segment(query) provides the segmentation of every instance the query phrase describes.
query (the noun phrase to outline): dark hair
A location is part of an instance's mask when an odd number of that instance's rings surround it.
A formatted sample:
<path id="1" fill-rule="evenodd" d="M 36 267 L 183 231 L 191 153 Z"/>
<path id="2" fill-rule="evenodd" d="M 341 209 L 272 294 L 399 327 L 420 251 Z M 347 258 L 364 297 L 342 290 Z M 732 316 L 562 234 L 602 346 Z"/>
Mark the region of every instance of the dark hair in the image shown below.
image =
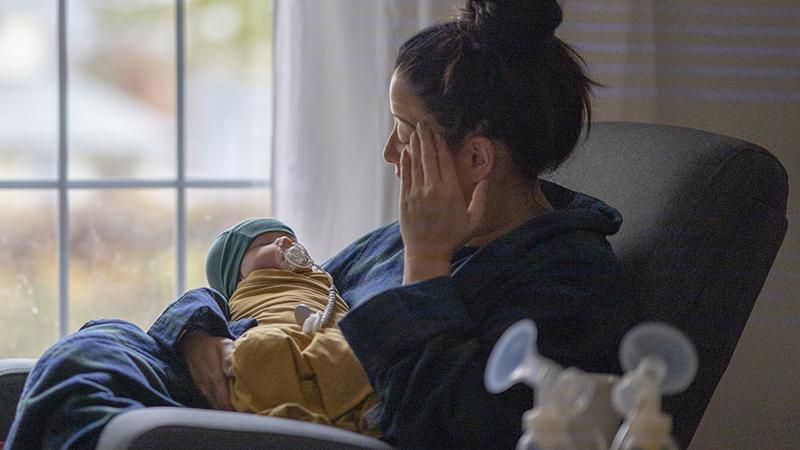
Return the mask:
<path id="1" fill-rule="evenodd" d="M 424 29 L 406 41 L 399 50 L 394 67 L 423 103 L 426 109 L 444 129 L 444 136 L 451 148 L 459 144 L 469 132 L 476 132 L 501 142 L 509 149 L 516 167 L 524 177 L 532 178 L 559 165 L 573 150 L 581 133 L 584 115 L 590 123 L 590 89 L 594 83 L 584 74 L 583 61 L 577 53 L 553 34 L 562 19 L 562 10 L 556 0 L 467 0 L 457 19 Z"/>

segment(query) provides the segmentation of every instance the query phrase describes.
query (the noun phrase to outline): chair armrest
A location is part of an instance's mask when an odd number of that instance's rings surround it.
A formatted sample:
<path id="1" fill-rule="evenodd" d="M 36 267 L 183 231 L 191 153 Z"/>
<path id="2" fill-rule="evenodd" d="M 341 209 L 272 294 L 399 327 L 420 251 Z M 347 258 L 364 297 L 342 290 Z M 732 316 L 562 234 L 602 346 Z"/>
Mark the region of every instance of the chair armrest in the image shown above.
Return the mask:
<path id="1" fill-rule="evenodd" d="M 187 408 L 163 407 L 154 407 L 134 410 L 120 414 L 111 420 L 102 432 L 97 448 L 112 450 L 133 449 L 177 448 L 189 446 L 194 449 L 318 449 L 333 450 L 356 449 L 375 449 L 392 450 L 391 446 L 377 439 L 333 427 L 293 420 L 248 414 Z"/>
<path id="2" fill-rule="evenodd" d="M 0 359 L 0 442 L 7 435 L 16 412 L 16 408 L 28 374 L 34 365 L 36 361 L 35 359 Z"/>

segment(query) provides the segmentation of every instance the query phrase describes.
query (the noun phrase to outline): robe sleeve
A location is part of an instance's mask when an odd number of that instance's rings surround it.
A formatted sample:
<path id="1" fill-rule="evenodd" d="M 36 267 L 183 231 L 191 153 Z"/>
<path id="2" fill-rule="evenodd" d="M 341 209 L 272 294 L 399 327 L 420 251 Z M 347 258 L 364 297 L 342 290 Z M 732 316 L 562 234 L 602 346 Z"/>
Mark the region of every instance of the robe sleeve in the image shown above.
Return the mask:
<path id="1" fill-rule="evenodd" d="M 161 347 L 170 351 L 173 355 L 177 355 L 180 341 L 187 331 L 198 328 L 202 329 L 212 335 L 231 339 L 235 339 L 257 323 L 255 319 L 243 319 L 229 323 L 229 311 L 225 298 L 215 290 L 208 288 L 199 288 L 188 291 L 170 305 L 153 324 L 148 333 Z"/>

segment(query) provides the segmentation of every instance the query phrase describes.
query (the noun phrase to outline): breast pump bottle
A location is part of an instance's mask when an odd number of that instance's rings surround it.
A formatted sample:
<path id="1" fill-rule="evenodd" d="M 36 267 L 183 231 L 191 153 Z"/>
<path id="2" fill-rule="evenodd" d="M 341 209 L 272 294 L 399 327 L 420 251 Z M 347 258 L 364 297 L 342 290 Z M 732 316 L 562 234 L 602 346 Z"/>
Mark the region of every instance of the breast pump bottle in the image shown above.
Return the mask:
<path id="1" fill-rule="evenodd" d="M 673 394 L 681 392 L 689 386 L 696 374 L 698 363 L 696 350 L 687 336 L 672 326 L 662 323 L 651 322 L 638 325 L 626 334 L 622 341 L 620 351 L 620 362 L 625 374 L 612 390 L 612 403 L 617 412 L 625 416 L 625 420 L 615 437 L 610 450 L 668 450 L 679 449 L 671 436 L 672 418 L 661 410 L 661 394 Z"/>
<path id="2" fill-rule="evenodd" d="M 587 407 L 594 395 L 594 383 L 580 370 L 573 368 L 564 369 L 554 362 L 538 354 L 536 347 L 537 330 L 533 320 L 523 320 L 513 325 L 503 334 L 494 347 L 488 360 L 485 373 L 485 386 L 490 393 L 500 393 L 520 381 L 535 389 L 535 407 L 525 413 L 522 420 L 523 434 L 517 444 L 516 450 L 570 450 L 576 448 L 569 431 L 571 421 Z"/>

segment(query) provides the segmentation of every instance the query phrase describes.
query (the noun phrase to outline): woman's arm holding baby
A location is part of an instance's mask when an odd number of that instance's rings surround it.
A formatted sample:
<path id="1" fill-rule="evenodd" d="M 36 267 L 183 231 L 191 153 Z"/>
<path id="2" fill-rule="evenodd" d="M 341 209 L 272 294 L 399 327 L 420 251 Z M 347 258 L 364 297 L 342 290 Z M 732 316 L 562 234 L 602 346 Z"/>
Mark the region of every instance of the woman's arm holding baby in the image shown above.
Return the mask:
<path id="1" fill-rule="evenodd" d="M 253 319 L 244 319 L 229 323 L 229 313 L 226 300 L 215 290 L 207 288 L 189 290 L 165 310 L 147 333 L 164 347 L 171 350 L 175 357 L 185 365 L 196 387 L 206 399 L 210 407 L 217 409 L 230 409 L 227 393 L 226 365 L 229 364 L 233 340 L 258 323 Z"/>

